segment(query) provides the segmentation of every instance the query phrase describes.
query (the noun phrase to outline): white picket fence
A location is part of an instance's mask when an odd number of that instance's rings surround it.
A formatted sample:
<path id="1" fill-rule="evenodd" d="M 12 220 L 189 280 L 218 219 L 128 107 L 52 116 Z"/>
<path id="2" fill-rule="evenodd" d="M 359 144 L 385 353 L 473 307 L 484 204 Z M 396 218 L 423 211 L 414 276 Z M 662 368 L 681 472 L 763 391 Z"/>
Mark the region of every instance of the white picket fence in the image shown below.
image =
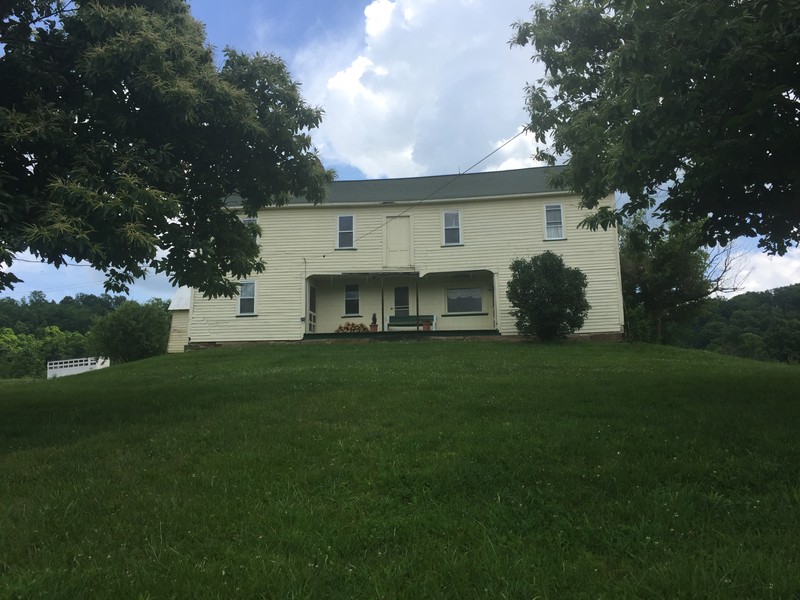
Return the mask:
<path id="1" fill-rule="evenodd" d="M 105 357 L 87 357 L 83 358 L 47 362 L 47 379 L 72 375 L 86 372 L 107 367 L 110 365 L 110 360 Z"/>

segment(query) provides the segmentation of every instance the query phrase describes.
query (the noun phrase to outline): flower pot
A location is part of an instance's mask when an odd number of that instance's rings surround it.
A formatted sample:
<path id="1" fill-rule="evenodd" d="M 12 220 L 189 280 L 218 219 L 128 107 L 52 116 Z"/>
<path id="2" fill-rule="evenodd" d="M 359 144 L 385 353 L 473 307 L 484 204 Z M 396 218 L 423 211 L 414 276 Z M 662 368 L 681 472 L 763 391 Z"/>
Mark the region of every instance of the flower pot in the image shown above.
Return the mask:
<path id="1" fill-rule="evenodd" d="M 430 321 L 425 321 L 422 323 L 422 327 L 423 331 L 427 332 L 431 331 L 431 325 L 432 325 Z"/>
<path id="2" fill-rule="evenodd" d="M 370 329 L 370 332 L 374 333 L 378 331 L 378 325 L 373 323 L 369 325 Z"/>

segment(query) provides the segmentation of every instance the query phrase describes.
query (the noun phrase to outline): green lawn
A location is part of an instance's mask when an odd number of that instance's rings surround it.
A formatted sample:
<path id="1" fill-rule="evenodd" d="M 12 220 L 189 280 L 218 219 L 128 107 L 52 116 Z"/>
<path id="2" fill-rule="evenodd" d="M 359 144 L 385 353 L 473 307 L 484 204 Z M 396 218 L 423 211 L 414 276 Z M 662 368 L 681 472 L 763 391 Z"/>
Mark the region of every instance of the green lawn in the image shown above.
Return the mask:
<path id="1" fill-rule="evenodd" d="M 154 359 L 55 381 L 0 382 L 0 597 L 5 598 L 727 598 L 800 598 L 800 368 L 668 348 L 622 344 L 572 343 L 556 346 L 501 342 L 427 341 L 329 345 L 290 345 L 206 351 Z"/>

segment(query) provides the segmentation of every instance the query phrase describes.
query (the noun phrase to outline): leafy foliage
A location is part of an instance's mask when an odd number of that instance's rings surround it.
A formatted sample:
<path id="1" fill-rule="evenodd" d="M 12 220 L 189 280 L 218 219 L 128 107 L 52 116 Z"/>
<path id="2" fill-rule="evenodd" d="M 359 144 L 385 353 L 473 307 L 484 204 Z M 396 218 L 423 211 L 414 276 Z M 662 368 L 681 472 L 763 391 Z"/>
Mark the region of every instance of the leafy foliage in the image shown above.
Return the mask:
<path id="1" fill-rule="evenodd" d="M 623 297 L 626 314 L 626 332 L 629 339 L 656 342 L 670 341 L 670 335 L 676 328 L 690 323 L 711 295 L 718 292 L 732 291 L 736 285 L 736 255 L 731 252 L 731 248 L 723 249 L 698 248 L 697 238 L 700 234 L 701 226 L 693 223 L 673 223 L 651 226 L 641 213 L 625 220 L 620 228 L 620 261 Z"/>
<path id="2" fill-rule="evenodd" d="M 46 361 L 79 358 L 95 353 L 107 356 L 112 353 L 117 363 L 165 352 L 169 329 L 169 302 L 158 298 L 151 299 L 143 307 L 120 296 L 81 294 L 64 297 L 60 302 L 48 301 L 44 293 L 37 291 L 19 301 L 9 298 L 0 299 L 0 378 L 44 377 Z M 110 316 L 122 307 L 126 307 L 120 316 Z M 105 344 L 114 349 L 110 354 Z M 100 319 L 102 324 L 93 328 Z"/>
<path id="3" fill-rule="evenodd" d="M 512 315 L 516 318 L 516 327 L 521 334 L 538 338 L 544 341 L 551 341 L 565 337 L 581 328 L 590 308 L 585 293 L 587 282 L 586 276 L 579 269 L 566 266 L 561 257 L 549 250 L 529 260 L 523 259 L 513 260 L 510 266 L 511 277 L 507 287 L 507 296 L 513 307 Z"/>
<path id="4" fill-rule="evenodd" d="M 64 332 L 56 326 L 49 326 L 37 335 L 26 333 L 17 334 L 11 328 L 0 328 L 0 378 L 36 378 L 44 376 L 47 361 L 67 359 L 86 356 L 87 340 L 83 334 L 75 332 Z"/>
<path id="5" fill-rule="evenodd" d="M 62 330 L 87 334 L 96 318 L 104 315 L 114 310 L 126 300 L 124 296 L 96 295 L 79 293 L 74 296 L 66 296 L 58 302 L 48 301 L 42 292 L 36 291 L 19 301 L 12 298 L 0 298 L 0 327 L 12 328 L 16 334 L 32 334 L 40 337 L 47 326 L 56 326 Z"/>
<path id="6" fill-rule="evenodd" d="M 124 363 L 162 354 L 166 352 L 170 326 L 170 317 L 166 309 L 167 304 L 159 300 L 152 300 L 143 304 L 128 300 L 115 311 L 97 319 L 89 333 L 89 348 L 92 354 L 109 357 L 112 363 Z"/>
<path id="7" fill-rule="evenodd" d="M 690 346 L 755 359 L 800 363 L 800 283 L 764 292 L 749 292 L 729 299 L 715 298 L 708 302 L 694 323 L 693 331 L 683 344 Z"/>
<path id="8" fill-rule="evenodd" d="M 531 120 L 528 127 L 540 144 L 553 144 L 538 150 L 537 158 L 553 163 L 557 156 L 569 154 L 568 166 L 555 183 L 581 193 L 583 207 L 596 209 L 600 200 L 617 189 L 628 194 L 630 202 L 618 208 L 603 207 L 583 222 L 591 227 L 618 225 L 625 217 L 654 206 L 654 196 L 662 184 L 668 184 L 668 198 L 656 209 L 665 222 L 703 221 L 697 244 L 727 243 L 738 236 L 763 236 L 759 244 L 770 252 L 784 253 L 789 245 L 800 242 L 800 204 L 796 200 L 800 185 L 800 163 L 795 156 L 800 145 L 800 35 L 800 3 L 788 0 L 754 0 L 743 2 L 692 2 L 672 0 L 650 3 L 633 0 L 555 0 L 547 5 L 534 7 L 531 21 L 516 23 L 513 43 L 534 46 L 536 59 L 544 64 L 547 76 L 528 88 L 527 107 Z"/>
<path id="9" fill-rule="evenodd" d="M 236 294 L 236 279 L 264 269 L 250 231 L 224 202 L 236 193 L 247 215 L 268 204 L 281 205 L 294 196 L 320 201 L 332 174 L 323 168 L 307 132 L 320 124 L 322 110 L 306 105 L 282 61 L 274 56 L 248 56 L 226 48 L 223 67 L 217 70 L 201 24 L 191 17 L 186 0 L 75 0 L 11 0 L 0 9 L 0 81 L 4 82 L 0 103 L 0 260 L 10 266 L 16 253 L 26 250 L 59 267 L 71 256 L 107 273 L 106 289 L 123 292 L 135 278 L 144 276 L 148 268 L 167 273 L 173 283 L 199 288 L 210 296 Z M 0 290 L 20 281 L 12 272 L 0 270 Z"/>

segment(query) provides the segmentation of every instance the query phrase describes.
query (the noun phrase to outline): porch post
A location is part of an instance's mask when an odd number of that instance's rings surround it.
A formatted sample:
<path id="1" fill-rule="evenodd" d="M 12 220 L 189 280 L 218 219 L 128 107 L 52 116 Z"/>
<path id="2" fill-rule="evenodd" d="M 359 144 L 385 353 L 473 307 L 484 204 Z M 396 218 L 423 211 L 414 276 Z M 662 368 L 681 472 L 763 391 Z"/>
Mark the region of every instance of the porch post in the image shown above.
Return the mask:
<path id="1" fill-rule="evenodd" d="M 384 287 L 385 279 L 383 275 L 381 275 L 381 331 L 385 332 L 386 323 L 385 312 L 385 289 Z"/>
<path id="2" fill-rule="evenodd" d="M 416 329 L 419 333 L 420 322 L 419 321 L 420 317 L 419 294 L 419 282 L 420 278 L 419 276 L 419 272 L 417 272 L 416 277 L 416 284 L 415 288 L 416 296 Z"/>

